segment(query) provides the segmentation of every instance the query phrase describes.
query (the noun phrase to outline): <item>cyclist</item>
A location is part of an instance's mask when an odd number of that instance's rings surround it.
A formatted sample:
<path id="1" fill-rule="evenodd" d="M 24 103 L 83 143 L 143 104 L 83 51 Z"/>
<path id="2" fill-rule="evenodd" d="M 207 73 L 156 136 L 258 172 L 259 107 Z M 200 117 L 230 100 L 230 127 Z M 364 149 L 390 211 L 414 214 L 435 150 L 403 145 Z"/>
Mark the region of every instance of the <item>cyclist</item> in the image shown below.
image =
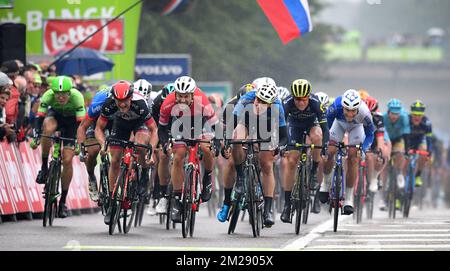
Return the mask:
<path id="1" fill-rule="evenodd" d="M 183 76 L 176 79 L 175 83 L 175 92 L 169 94 L 162 104 L 160 113 L 158 134 L 160 141 L 163 146 L 169 142 L 169 131 L 173 138 L 207 138 L 212 136 L 210 131 L 218 129 L 218 119 L 206 95 L 197 87 L 194 79 L 187 76 Z M 181 223 L 181 216 L 182 204 L 181 199 L 184 176 L 184 166 L 187 147 L 185 143 L 179 142 L 173 143 L 173 163 L 171 171 L 171 179 L 173 186 L 173 192 L 171 218 L 175 223 Z M 210 149 L 209 144 L 201 143 L 199 145 L 203 153 L 203 157 L 202 162 L 205 170 L 203 175 L 201 197 L 202 201 L 206 202 L 210 199 L 212 191 L 211 174 L 214 164 L 214 156 Z"/>
<path id="2" fill-rule="evenodd" d="M 217 214 L 217 219 L 221 222 L 225 222 L 228 217 L 229 210 L 231 205 L 231 196 L 233 188 L 236 178 L 236 172 L 234 163 L 233 158 L 230 153 L 229 148 L 223 150 L 222 156 L 227 159 L 224 169 L 224 199 L 223 204 L 221 210 Z M 244 84 L 239 90 L 236 96 L 233 97 L 225 106 L 222 115 L 222 121 L 225 139 L 231 139 L 233 132 L 237 125 L 237 123 L 233 114 L 233 111 L 240 98 L 250 91 L 255 90 L 255 84 Z"/>
<path id="3" fill-rule="evenodd" d="M 105 102 L 109 97 L 111 93 L 111 87 L 106 87 L 102 89 L 93 97 L 92 102 L 88 109 L 87 114 L 77 129 L 77 140 L 80 144 L 83 154 L 88 154 L 85 159 L 85 163 L 89 178 L 89 193 L 91 200 L 98 201 L 99 196 L 98 193 L 97 182 L 95 174 L 95 168 L 97 164 L 97 157 L 100 150 L 100 145 L 94 145 L 86 148 L 83 146 L 98 143 L 95 137 L 95 129 L 97 120 L 100 115 L 102 107 Z M 109 119 L 107 129 L 110 130 L 112 125 L 112 119 Z"/>
<path id="4" fill-rule="evenodd" d="M 410 122 L 410 127 L 411 131 L 409 137 L 407 148 L 407 150 L 419 150 L 428 152 L 428 156 L 420 156 L 418 160 L 416 173 L 415 184 L 418 187 L 422 186 L 423 183 L 421 175 L 422 171 L 426 164 L 430 159 L 433 150 L 432 145 L 432 124 L 430 120 L 425 116 L 425 105 L 421 100 L 416 100 L 411 106 L 411 111 L 409 116 Z"/>
<path id="5" fill-rule="evenodd" d="M 152 96 L 151 98 L 152 88 L 152 84 L 146 80 L 144 79 L 140 79 L 136 81 L 133 84 L 134 91 L 137 93 L 139 93 L 143 96 L 149 107 L 150 109 L 153 102 Z"/>
<path id="6" fill-rule="evenodd" d="M 158 171 L 157 173 L 159 181 L 159 200 L 155 208 L 155 213 L 166 213 L 168 204 L 168 193 L 167 189 L 169 184 L 169 166 L 170 158 L 168 153 L 165 153 L 159 149 L 156 150 L 156 152 L 158 159 Z M 153 100 L 152 110 L 152 115 L 156 123 L 159 123 L 160 114 L 161 106 L 164 101 L 170 93 L 174 92 L 175 86 L 172 82 L 164 86 L 160 94 Z M 149 209 L 147 213 L 151 214 L 151 209 Z M 161 146 L 161 142 L 158 142 L 158 146 Z"/>
<path id="7" fill-rule="evenodd" d="M 275 224 L 272 211 L 272 204 L 275 187 L 275 182 L 273 169 L 274 155 L 284 148 L 287 142 L 287 131 L 283 107 L 280 100 L 277 98 L 278 92 L 275 84 L 268 84 L 260 84 L 256 91 L 251 91 L 240 98 L 234 109 L 233 113 L 238 122 L 233 134 L 233 139 L 244 139 L 249 138 L 266 139 L 270 139 L 271 142 L 261 144 L 258 156 L 261 168 L 262 176 L 262 182 L 264 197 L 264 205 L 263 222 L 266 227 L 270 227 Z M 242 191 L 244 173 L 243 170 L 245 158 L 245 153 L 242 145 L 234 145 L 232 149 L 232 154 L 237 174 L 236 191 Z"/>
<path id="8" fill-rule="evenodd" d="M 372 114 L 373 121 L 376 129 L 375 132 L 375 139 L 372 144 L 371 149 L 373 151 L 381 151 L 382 159 L 377 159 L 372 153 L 368 153 L 366 157 L 368 177 L 369 181 L 370 181 L 369 190 L 374 193 L 378 191 L 378 181 L 377 177 L 383 168 L 389 160 L 390 152 L 389 145 L 385 144 L 389 137 L 385 131 L 385 128 L 383 116 L 378 108 L 378 101 L 374 97 L 368 96 L 364 101 L 368 107 Z"/>
<path id="9" fill-rule="evenodd" d="M 288 98 L 291 96 L 291 91 L 289 91 L 286 87 L 280 86 L 277 87 L 278 93 L 278 98 L 283 102 Z"/>
<path id="10" fill-rule="evenodd" d="M 330 145 L 328 149 L 328 157 L 324 167 L 325 180 L 320 189 L 319 198 L 322 203 L 327 203 L 329 196 L 329 189 L 333 175 L 332 170 L 334 165 L 335 155 L 338 149 L 334 145 L 342 141 L 346 132 L 348 133 L 348 140 L 350 145 L 361 144 L 362 142 L 363 151 L 367 151 L 372 143 L 374 138 L 374 132 L 375 130 L 371 114 L 365 103 L 363 103 L 358 92 L 353 89 L 349 89 L 341 96 L 337 98 L 327 111 L 328 126 L 330 127 Z M 343 209 L 345 215 L 349 215 L 353 213 L 353 191 L 354 185 L 358 172 L 358 163 L 357 150 L 353 148 L 348 150 L 348 167 L 345 178 L 346 182 L 346 189 L 345 193 L 346 197 Z"/>
<path id="11" fill-rule="evenodd" d="M 325 109 L 329 109 L 328 108 L 330 104 L 330 100 L 329 97 L 326 93 L 322 92 L 319 92 L 315 93 L 315 94 L 322 105 Z"/>
<path id="12" fill-rule="evenodd" d="M 111 97 L 107 99 L 102 107 L 101 114 L 97 121 L 95 131 L 95 135 L 101 146 L 101 155 L 104 155 L 105 137 L 104 131 L 108 123 L 109 118 L 113 117 L 113 123 L 110 135 L 114 138 L 122 140 L 130 140 L 131 133 L 133 132 L 135 142 L 141 144 L 151 144 L 154 149 L 157 142 L 157 127 L 151 115 L 147 104 L 143 96 L 135 92 L 133 86 L 127 81 L 121 80 L 112 86 L 111 91 Z M 108 175 L 110 188 L 113 188 L 120 170 L 120 163 L 123 151 L 120 143 L 111 141 L 109 150 L 111 155 L 111 162 Z M 145 159 L 145 150 L 139 148 L 138 162 L 142 167 L 142 174 L 143 178 L 139 180 L 138 187 L 138 194 L 145 190 L 145 185 L 148 183 L 149 167 L 154 161 L 153 154 L 148 163 Z M 111 206 L 108 210 L 104 220 L 105 224 L 109 224 L 111 216 Z"/>
<path id="13" fill-rule="evenodd" d="M 391 99 L 387 105 L 388 110 L 383 116 L 384 120 L 385 128 L 389 136 L 392 147 L 392 152 L 396 154 L 391 158 L 394 159 L 394 166 L 397 170 L 397 185 L 401 190 L 405 185 L 405 180 L 403 172 L 405 159 L 404 160 L 405 149 L 410 131 L 410 124 L 408 114 L 404 109 L 399 99 Z"/>
<path id="14" fill-rule="evenodd" d="M 288 126 L 288 136 L 290 144 L 302 143 L 303 133 L 306 131 L 310 139 L 313 144 L 325 146 L 329 139 L 329 131 L 325 112 L 325 108 L 314 94 L 312 94 L 312 87 L 310 81 L 303 79 L 297 79 L 291 83 L 291 90 L 292 96 L 283 102 L 285 116 Z M 300 158 L 300 152 L 291 146 L 288 146 L 285 155 L 288 159 L 288 163 L 284 163 L 283 173 L 283 177 L 285 192 L 285 204 L 281 216 L 281 220 L 285 223 L 291 223 L 291 194 L 295 181 L 296 166 Z M 318 187 L 317 169 L 321 158 L 320 153 L 320 149 L 314 149 L 312 154 L 313 156 L 313 161 L 311 169 L 311 185 L 315 191 Z"/>
<path id="15" fill-rule="evenodd" d="M 39 143 L 39 138 L 41 133 L 47 136 L 51 136 L 55 131 L 60 130 L 62 137 L 71 138 L 75 139 L 77 127 L 84 118 L 86 114 L 83 95 L 77 90 L 72 87 L 73 83 L 70 77 L 63 76 L 59 76 L 51 82 L 51 89 L 47 90 L 42 96 L 34 126 L 34 137 L 30 144 L 31 148 L 36 149 Z M 59 204 L 58 217 L 65 218 L 68 214 L 66 204 L 65 205 L 73 173 L 72 160 L 74 155 L 79 154 L 79 148 L 77 144 L 73 142 L 63 141 L 63 160 L 62 158 L 63 167 L 61 175 L 61 182 L 62 192 Z M 40 184 L 45 184 L 48 173 L 48 157 L 51 145 L 50 139 L 46 138 L 40 139 L 42 146 L 42 165 L 37 177 L 36 182 Z"/>

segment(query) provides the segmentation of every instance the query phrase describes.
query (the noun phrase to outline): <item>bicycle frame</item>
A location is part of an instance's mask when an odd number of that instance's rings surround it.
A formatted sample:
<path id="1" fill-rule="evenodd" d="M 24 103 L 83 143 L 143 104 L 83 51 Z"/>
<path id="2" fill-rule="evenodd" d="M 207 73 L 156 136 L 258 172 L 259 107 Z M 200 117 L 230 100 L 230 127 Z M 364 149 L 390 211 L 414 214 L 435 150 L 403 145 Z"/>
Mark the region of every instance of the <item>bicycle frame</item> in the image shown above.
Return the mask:
<path id="1" fill-rule="evenodd" d="M 201 202 L 200 196 L 201 192 L 201 188 L 200 185 L 196 185 L 199 183 L 200 169 L 200 160 L 198 154 L 199 145 L 198 146 L 198 143 L 191 145 L 191 143 L 188 147 L 188 162 L 185 166 L 185 171 L 189 167 L 193 168 L 193 181 L 190 185 L 192 193 L 191 195 L 192 197 L 192 211 L 197 211 L 199 210 L 199 206 Z M 183 192 L 184 194 L 184 190 L 183 188 Z"/>

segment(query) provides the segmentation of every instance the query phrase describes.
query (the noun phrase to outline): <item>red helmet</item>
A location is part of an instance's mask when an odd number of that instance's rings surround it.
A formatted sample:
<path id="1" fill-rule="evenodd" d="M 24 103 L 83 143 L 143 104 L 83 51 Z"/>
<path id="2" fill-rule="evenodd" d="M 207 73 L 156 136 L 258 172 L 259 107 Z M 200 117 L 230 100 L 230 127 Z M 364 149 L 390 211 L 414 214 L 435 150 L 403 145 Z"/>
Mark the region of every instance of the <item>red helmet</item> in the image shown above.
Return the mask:
<path id="1" fill-rule="evenodd" d="M 365 101 L 368 107 L 371 112 L 375 112 L 378 108 L 378 103 L 377 99 L 374 98 L 369 96 L 370 97 L 367 97 Z"/>
<path id="2" fill-rule="evenodd" d="M 128 82 L 124 80 L 120 80 L 120 81 L 113 85 L 111 89 L 111 92 L 114 98 L 118 100 L 124 100 L 130 98 L 133 94 L 133 86 Z"/>

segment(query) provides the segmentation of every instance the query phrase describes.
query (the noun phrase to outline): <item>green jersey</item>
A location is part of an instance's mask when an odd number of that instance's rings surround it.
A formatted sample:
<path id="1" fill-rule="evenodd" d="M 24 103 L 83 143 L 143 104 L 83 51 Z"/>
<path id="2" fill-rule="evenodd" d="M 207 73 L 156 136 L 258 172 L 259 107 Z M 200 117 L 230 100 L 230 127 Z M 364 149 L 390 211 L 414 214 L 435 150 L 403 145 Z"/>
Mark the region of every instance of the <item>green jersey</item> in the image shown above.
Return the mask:
<path id="1" fill-rule="evenodd" d="M 48 113 L 48 109 L 50 108 L 55 111 L 62 115 L 63 117 L 67 117 L 76 116 L 77 121 L 81 121 L 85 117 L 86 113 L 83 95 L 76 89 L 71 89 L 68 103 L 64 105 L 60 105 L 57 101 L 54 94 L 53 90 L 49 89 L 43 94 L 38 111 L 37 116 L 44 116 Z"/>

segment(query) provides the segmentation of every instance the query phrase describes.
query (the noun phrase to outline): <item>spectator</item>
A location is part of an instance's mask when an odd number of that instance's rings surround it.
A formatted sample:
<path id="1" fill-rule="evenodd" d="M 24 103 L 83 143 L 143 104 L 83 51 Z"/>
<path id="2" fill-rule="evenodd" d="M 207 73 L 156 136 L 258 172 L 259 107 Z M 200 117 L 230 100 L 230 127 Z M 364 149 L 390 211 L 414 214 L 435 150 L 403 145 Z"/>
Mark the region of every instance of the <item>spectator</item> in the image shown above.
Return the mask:
<path id="1" fill-rule="evenodd" d="M 3 72 L 13 81 L 13 86 L 10 87 L 10 97 L 8 101 L 5 106 L 6 116 L 6 122 L 10 124 L 14 123 L 16 121 L 17 113 L 17 106 L 20 94 L 15 85 L 15 80 L 19 73 L 19 67 L 18 63 L 14 60 L 9 60 L 11 61 L 6 61 L 2 63 L 1 70 Z"/>
<path id="2" fill-rule="evenodd" d="M 5 114 L 6 116 L 5 110 L 5 106 L 10 96 L 10 91 L 9 93 L 8 85 L 13 85 L 6 81 L 3 77 L 3 75 L 8 79 L 4 73 L 0 73 L 0 140 L 1 142 L 4 138 L 15 134 L 14 128 L 12 124 L 7 124 L 6 121 Z"/>

